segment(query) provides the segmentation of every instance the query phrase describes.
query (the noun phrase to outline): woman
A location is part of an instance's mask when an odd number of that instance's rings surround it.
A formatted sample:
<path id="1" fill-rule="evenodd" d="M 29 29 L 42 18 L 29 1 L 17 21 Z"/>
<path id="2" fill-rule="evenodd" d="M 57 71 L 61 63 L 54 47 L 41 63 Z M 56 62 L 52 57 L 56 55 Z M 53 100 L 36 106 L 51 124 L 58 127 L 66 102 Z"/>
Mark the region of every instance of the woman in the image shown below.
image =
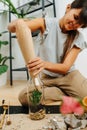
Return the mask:
<path id="1" fill-rule="evenodd" d="M 10 32 L 16 33 L 19 44 L 22 46 L 22 50 L 24 57 L 26 60 L 27 66 L 30 72 L 34 72 L 33 73 L 34 76 L 40 73 L 41 71 L 42 78 L 45 85 L 44 93 L 45 101 L 47 102 L 52 101 L 56 101 L 60 100 L 59 95 L 61 95 L 65 94 L 71 96 L 78 97 L 82 98 L 87 95 L 87 80 L 83 77 L 79 71 L 75 69 L 74 63 L 78 55 L 81 51 L 82 50 L 87 47 L 87 43 L 85 42 L 82 34 L 77 29 L 82 27 L 82 28 L 87 26 L 87 0 L 74 0 L 71 4 L 67 5 L 66 11 L 63 17 L 58 21 L 58 19 L 56 18 L 39 18 L 32 20 L 25 20 L 21 19 L 14 21 L 13 22 L 9 24 L 8 28 Z M 29 49 L 32 48 L 32 40 L 31 33 L 37 30 L 39 29 L 41 33 L 40 38 L 41 36 L 41 42 L 39 48 L 39 53 L 38 53 L 40 57 L 36 57 L 29 61 L 28 56 Z M 25 89 L 19 94 L 19 99 L 22 105 L 27 105 L 27 90 Z"/>

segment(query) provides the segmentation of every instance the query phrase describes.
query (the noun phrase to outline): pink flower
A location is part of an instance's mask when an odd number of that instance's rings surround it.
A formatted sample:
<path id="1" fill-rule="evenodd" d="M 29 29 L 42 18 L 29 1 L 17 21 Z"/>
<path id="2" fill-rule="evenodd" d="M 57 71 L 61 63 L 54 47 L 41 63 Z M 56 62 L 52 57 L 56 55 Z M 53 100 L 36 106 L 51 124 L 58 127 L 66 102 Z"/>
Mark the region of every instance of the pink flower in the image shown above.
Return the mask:
<path id="1" fill-rule="evenodd" d="M 63 101 L 60 108 L 60 112 L 63 114 L 67 114 L 74 113 L 80 115 L 81 115 L 85 112 L 84 111 L 83 107 L 79 101 L 79 100 L 76 99 L 76 98 L 65 96 L 63 96 Z"/>

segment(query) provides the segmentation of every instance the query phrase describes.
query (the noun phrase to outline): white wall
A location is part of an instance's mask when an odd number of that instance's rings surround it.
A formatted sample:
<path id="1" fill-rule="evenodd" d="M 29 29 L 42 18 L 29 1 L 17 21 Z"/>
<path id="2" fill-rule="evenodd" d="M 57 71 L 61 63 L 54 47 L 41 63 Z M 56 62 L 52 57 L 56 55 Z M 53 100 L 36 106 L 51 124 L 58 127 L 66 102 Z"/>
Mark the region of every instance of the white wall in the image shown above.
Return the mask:
<path id="1" fill-rule="evenodd" d="M 84 49 L 78 56 L 77 60 L 76 61 L 76 67 L 86 78 L 87 76 L 87 49 Z M 84 35 L 85 40 L 87 41 L 87 28 L 85 29 L 82 30 L 82 31 Z"/>
<path id="2" fill-rule="evenodd" d="M 15 58 L 13 61 L 13 68 L 19 68 L 25 66 L 25 63 L 19 47 L 17 41 L 17 39 L 13 39 L 12 41 L 13 41 L 12 45 L 12 49 L 13 55 Z M 76 66 L 85 77 L 87 77 L 87 62 L 86 57 L 87 53 L 87 49 L 85 49 L 78 57 L 76 61 Z M 63 0 L 55 0 L 56 5 L 56 9 L 57 17 L 60 18 L 65 12 L 66 6 L 67 4 L 72 2 L 74 0 L 67 0 L 69 1 Z M 8 22 L 8 15 L 4 14 L 6 15 L 0 16 L 0 31 L 1 31 L 7 28 Z M 26 79 L 26 73 L 24 72 L 20 72 L 18 71 L 17 73 L 17 71 L 13 73 L 13 77 L 14 81 L 16 78 L 17 80 L 22 79 Z M 12 0 L 12 3 L 13 1 L 15 6 L 22 5 L 22 3 L 27 3 L 25 2 L 30 0 Z M 85 34 L 85 38 L 86 38 L 87 30 L 87 29 L 82 32 Z M 9 74 L 10 74 L 8 70 L 8 80 L 10 76 Z M 12 16 L 13 19 L 15 19 L 17 18 Z M 4 37 L 7 39 L 8 39 L 8 36 Z M 7 53 L 9 53 L 8 51 L 8 47 L 7 49 Z M 52 11 L 48 11 L 50 10 L 47 11 L 52 13 Z M 35 15 L 37 16 L 37 12 Z"/>
<path id="3" fill-rule="evenodd" d="M 56 6 L 56 13 L 58 18 L 59 18 L 64 15 L 66 9 L 66 5 L 71 3 L 73 0 L 55 0 Z"/>

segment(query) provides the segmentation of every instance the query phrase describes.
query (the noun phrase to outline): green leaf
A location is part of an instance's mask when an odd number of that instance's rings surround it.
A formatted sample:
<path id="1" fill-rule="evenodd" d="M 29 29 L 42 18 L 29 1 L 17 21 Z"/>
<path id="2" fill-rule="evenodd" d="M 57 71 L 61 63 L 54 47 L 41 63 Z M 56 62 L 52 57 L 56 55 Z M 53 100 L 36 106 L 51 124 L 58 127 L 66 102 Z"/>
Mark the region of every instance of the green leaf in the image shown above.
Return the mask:
<path id="1" fill-rule="evenodd" d="M 30 98 L 30 100 L 33 106 L 34 105 L 38 105 L 40 102 L 42 93 L 37 90 L 33 90 L 35 91 L 32 91 L 32 93 L 29 98 Z"/>
<path id="2" fill-rule="evenodd" d="M 2 45 L 7 45 L 8 43 L 8 41 L 0 41 L 0 49 Z"/>
<path id="3" fill-rule="evenodd" d="M 20 17 L 19 12 L 18 14 L 17 10 L 11 1 L 12 0 L 1 0 L 2 3 L 6 5 L 10 8 L 10 12 L 11 11 L 19 17 Z"/>
<path id="4" fill-rule="evenodd" d="M 0 75 L 6 72 L 7 72 L 8 68 L 8 66 L 6 65 L 0 65 Z"/>
<path id="5" fill-rule="evenodd" d="M 4 58 L 3 56 L 1 60 L 2 64 L 3 66 L 7 60 L 11 58 L 6 56 Z"/>
<path id="6" fill-rule="evenodd" d="M 8 59 L 14 59 L 14 57 L 2 56 L 2 54 L 0 54 L 0 65 L 4 65 Z"/>
<path id="7" fill-rule="evenodd" d="M 5 45 L 9 44 L 8 43 L 8 41 L 0 41 L 0 44 Z"/>

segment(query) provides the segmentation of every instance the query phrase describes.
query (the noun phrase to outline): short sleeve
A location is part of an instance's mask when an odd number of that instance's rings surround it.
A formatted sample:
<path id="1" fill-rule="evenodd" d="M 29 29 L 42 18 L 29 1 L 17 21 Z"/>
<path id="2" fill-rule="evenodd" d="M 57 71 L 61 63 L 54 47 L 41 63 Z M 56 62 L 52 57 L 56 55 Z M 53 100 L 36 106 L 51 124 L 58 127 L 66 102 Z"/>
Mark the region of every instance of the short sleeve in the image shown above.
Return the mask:
<path id="1" fill-rule="evenodd" d="M 58 19 L 56 18 L 50 18 L 46 17 L 45 19 L 45 23 L 46 27 L 45 33 L 48 33 L 49 32 L 51 28 L 56 28 L 56 27 L 58 23 Z"/>
<path id="2" fill-rule="evenodd" d="M 83 33 L 79 32 L 79 33 L 78 37 L 74 40 L 73 45 L 74 47 L 74 45 L 81 49 L 82 50 L 86 48 L 87 48 L 87 42 L 84 37 Z"/>

